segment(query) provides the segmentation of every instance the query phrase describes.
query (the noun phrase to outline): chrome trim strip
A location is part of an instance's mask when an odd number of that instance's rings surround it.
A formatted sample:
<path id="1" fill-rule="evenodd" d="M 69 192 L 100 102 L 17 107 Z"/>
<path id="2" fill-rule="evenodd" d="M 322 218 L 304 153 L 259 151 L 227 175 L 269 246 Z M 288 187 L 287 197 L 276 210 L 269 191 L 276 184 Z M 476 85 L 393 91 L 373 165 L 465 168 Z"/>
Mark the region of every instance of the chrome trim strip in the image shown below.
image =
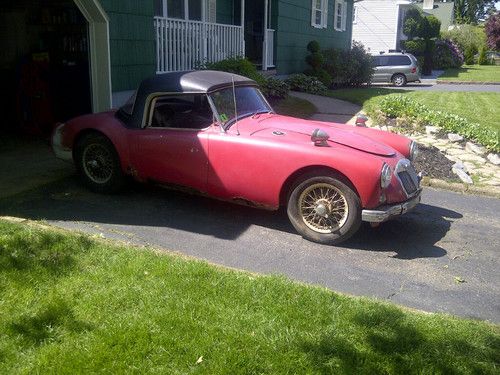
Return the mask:
<path id="1" fill-rule="evenodd" d="M 379 209 L 371 210 L 366 209 L 362 210 L 362 221 L 370 222 L 379 223 L 386 221 L 395 216 L 401 215 L 411 210 L 420 202 L 422 189 L 417 190 L 418 195 L 415 197 L 403 203 L 390 206 L 384 206 L 377 208 Z"/>

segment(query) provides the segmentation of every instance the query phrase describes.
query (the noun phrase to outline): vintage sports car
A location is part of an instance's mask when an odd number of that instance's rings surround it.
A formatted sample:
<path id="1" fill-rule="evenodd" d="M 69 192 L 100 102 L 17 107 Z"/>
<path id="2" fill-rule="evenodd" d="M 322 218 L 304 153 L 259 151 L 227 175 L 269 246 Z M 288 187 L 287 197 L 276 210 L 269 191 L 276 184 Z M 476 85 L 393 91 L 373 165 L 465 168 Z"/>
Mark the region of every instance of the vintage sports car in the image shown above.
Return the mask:
<path id="1" fill-rule="evenodd" d="M 345 240 L 356 232 L 362 221 L 379 223 L 406 212 L 419 203 L 421 194 L 420 179 L 411 163 L 417 152 L 416 144 L 403 136 L 364 127 L 304 120 L 276 114 L 261 93 L 256 82 L 241 76 L 217 71 L 192 71 L 163 74 L 144 80 L 132 98 L 118 110 L 78 117 L 56 127 L 52 137 L 53 148 L 57 157 L 73 161 L 85 184 L 93 191 L 107 193 L 119 190 L 128 174 L 137 180 L 183 187 L 216 198 L 273 210 L 285 205 L 290 221 L 303 238 L 322 243 L 335 244 Z"/>

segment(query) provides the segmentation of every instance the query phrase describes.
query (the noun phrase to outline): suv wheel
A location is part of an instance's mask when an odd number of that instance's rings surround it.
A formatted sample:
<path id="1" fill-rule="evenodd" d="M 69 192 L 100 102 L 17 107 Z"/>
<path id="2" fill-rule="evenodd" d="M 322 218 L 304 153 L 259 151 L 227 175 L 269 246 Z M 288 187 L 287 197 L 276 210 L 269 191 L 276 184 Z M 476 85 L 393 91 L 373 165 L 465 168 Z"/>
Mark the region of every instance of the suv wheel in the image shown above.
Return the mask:
<path id="1" fill-rule="evenodd" d="M 406 76 L 403 74 L 395 74 L 392 78 L 391 80 L 394 85 L 398 87 L 405 86 L 407 82 Z"/>

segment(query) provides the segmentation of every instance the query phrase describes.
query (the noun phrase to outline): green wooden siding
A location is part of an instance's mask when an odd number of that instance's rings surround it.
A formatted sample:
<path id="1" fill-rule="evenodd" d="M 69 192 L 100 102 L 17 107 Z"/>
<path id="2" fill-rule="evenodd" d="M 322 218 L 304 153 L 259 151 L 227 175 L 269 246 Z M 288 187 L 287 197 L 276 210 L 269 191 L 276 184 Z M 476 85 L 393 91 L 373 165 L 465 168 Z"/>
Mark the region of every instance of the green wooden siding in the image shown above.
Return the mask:
<path id="1" fill-rule="evenodd" d="M 153 24 L 154 11 L 153 6 L 153 0 L 101 0 L 100 2 L 109 17 L 111 70 L 112 91 L 115 92 L 136 89 L 141 80 L 155 73 L 156 56 L 155 51 L 155 38 Z"/>
<path id="2" fill-rule="evenodd" d="M 312 40 L 317 40 L 320 44 L 322 49 L 333 48 L 350 48 L 352 31 L 352 16 L 353 4 L 352 0 L 347 2 L 347 7 L 346 32 L 335 31 L 333 26 L 334 14 L 334 0 L 329 0 L 327 28 L 319 29 L 311 26 L 311 0 L 273 0 L 272 25 L 276 31 L 275 42 L 275 57 L 276 69 L 278 74 L 286 74 L 304 71 L 308 67 L 304 60 L 308 52 L 306 48 L 307 44 Z"/>
<path id="3" fill-rule="evenodd" d="M 226 24 L 233 24 L 234 4 L 234 0 L 217 0 L 216 7 L 216 19 L 217 23 Z"/>

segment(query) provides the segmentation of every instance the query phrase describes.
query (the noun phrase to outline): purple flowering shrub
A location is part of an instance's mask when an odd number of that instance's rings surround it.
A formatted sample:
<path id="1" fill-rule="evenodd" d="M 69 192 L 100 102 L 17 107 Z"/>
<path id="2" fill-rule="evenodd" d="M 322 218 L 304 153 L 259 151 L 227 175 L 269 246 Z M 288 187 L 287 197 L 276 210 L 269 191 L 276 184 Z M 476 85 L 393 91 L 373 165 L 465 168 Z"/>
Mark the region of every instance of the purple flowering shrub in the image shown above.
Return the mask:
<path id="1" fill-rule="evenodd" d="M 488 19 L 485 26 L 485 30 L 487 37 L 487 41 L 488 47 L 494 50 L 500 50 L 500 13 L 496 13 L 495 15 L 491 15 Z"/>
<path id="2" fill-rule="evenodd" d="M 452 41 L 448 39 L 445 39 L 436 41 L 433 56 L 433 67 L 436 69 L 459 68 L 463 64 L 464 60 L 464 56 L 459 47 Z"/>

